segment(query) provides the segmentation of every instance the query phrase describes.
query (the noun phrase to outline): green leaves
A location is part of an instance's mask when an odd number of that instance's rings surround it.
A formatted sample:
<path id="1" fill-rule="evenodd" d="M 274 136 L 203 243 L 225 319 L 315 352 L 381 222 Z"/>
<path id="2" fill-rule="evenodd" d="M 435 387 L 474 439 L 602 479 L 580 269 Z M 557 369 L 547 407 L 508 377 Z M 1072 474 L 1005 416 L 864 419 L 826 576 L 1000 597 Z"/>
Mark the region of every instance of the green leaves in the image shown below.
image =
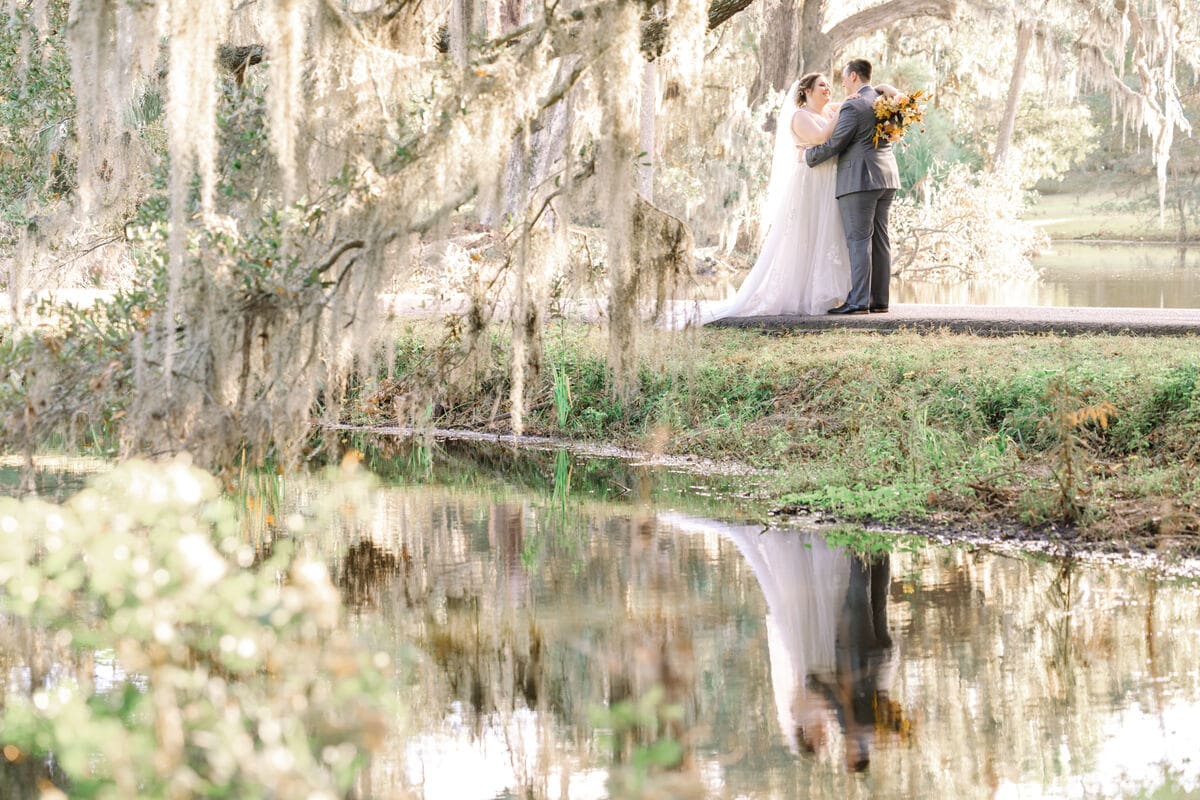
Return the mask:
<path id="1" fill-rule="evenodd" d="M 614 767 L 610 774 L 610 787 L 617 796 L 637 797 L 652 774 L 666 770 L 674 770 L 681 765 L 684 754 L 684 746 L 668 731 L 683 718 L 683 711 L 679 706 L 666 702 L 666 693 L 662 686 L 654 686 L 640 696 L 601 708 L 593 708 L 590 713 L 592 723 L 597 730 L 600 744 L 614 753 L 614 757 L 620 760 L 622 751 L 628 752 L 628 767 Z"/>
<path id="2" fill-rule="evenodd" d="M 123 464 L 60 506 L 37 500 L 0 499 L 0 609 L 13 616 L 57 655 L 49 679 L 24 691 L 11 683 L 0 707 L 0 742 L 33 757 L 52 756 L 70 778 L 72 798 L 207 796 L 211 797 L 342 796 L 350 787 L 367 751 L 377 746 L 395 711 L 389 699 L 388 656 L 363 651 L 340 626 L 341 602 L 324 564 L 295 551 L 287 537 L 274 543 L 266 558 L 245 542 L 234 504 L 221 496 L 214 478 L 179 461 Z M 347 478 L 337 501 L 344 507 L 363 502 L 363 482 Z M 290 535 L 300 535 L 308 524 L 297 514 L 282 525 Z"/>
<path id="3" fill-rule="evenodd" d="M 0 117 L 0 220 L 0 246 L 13 244 L 17 229 L 34 216 L 38 206 L 73 185 L 74 161 L 64 156 L 73 123 L 74 101 L 69 81 L 70 71 L 64 38 L 66 3 L 50 4 L 51 24 L 46 32 L 34 30 L 28 9 L 14 9 L 13 17 L 0 10 Z"/>

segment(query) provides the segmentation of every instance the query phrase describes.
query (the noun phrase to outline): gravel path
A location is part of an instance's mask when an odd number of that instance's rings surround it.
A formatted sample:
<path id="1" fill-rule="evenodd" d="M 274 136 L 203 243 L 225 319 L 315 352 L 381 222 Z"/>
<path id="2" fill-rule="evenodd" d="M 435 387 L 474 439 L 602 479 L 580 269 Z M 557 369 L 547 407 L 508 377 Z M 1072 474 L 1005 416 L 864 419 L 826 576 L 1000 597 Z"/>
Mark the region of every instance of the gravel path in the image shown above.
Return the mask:
<path id="1" fill-rule="evenodd" d="M 713 324 L 720 326 L 774 330 L 824 330 L 841 328 L 889 332 L 904 330 L 921 332 L 948 331 L 993 336 L 1033 333 L 1052 333 L 1070 335 L 1093 333 L 1120 333 L 1136 335 L 1177 336 L 1200 335 L 1200 309 L 1099 308 L 1083 307 L 1008 307 L 893 304 L 887 313 L 843 316 L 788 316 L 729 318 Z"/>

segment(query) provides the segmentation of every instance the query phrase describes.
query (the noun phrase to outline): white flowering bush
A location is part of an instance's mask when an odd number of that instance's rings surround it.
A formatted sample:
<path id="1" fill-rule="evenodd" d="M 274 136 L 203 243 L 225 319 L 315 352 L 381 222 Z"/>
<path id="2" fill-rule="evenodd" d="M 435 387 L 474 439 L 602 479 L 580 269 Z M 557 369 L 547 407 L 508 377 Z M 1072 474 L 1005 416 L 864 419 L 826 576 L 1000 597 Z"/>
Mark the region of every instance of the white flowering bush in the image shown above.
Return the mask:
<path id="1" fill-rule="evenodd" d="M 339 625 L 342 604 L 323 563 L 295 554 L 285 538 L 265 558 L 247 544 L 233 502 L 221 496 L 213 478 L 178 460 L 163 464 L 127 462 L 59 506 L 36 499 L 0 499 L 0 609 L 70 654 L 39 678 L 6 684 L 0 715 L 0 747 L 7 762 L 52 758 L 70 784 L 63 788 L 73 798 L 261 797 L 338 798 L 346 795 L 369 753 L 382 743 L 395 710 L 389 707 L 389 658 L 363 650 Z M 285 521 L 294 536 L 309 526 L 298 514 Z M 352 484 L 340 504 L 351 507 L 362 486 Z"/>
<path id="2" fill-rule="evenodd" d="M 1031 259 L 1046 242 L 1045 235 L 1033 225 L 1020 219 L 1027 197 L 1016 167 L 976 172 L 964 164 L 954 164 L 945 169 L 939 180 L 930 184 L 921 197 L 906 197 L 894 203 L 890 219 L 893 248 L 893 275 L 907 280 L 946 283 L 970 280 L 1017 280 L 1037 277 Z"/>

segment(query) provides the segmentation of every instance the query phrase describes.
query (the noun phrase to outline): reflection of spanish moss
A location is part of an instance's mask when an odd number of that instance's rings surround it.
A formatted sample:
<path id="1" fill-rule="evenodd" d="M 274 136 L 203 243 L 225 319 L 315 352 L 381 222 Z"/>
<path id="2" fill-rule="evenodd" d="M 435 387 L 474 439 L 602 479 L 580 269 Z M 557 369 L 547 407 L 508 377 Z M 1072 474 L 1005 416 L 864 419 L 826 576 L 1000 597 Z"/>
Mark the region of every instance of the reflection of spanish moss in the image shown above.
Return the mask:
<path id="1" fill-rule="evenodd" d="M 54 632 L 32 628 L 3 614 L 0 618 L 0 717 L 4 709 L 5 698 L 10 702 L 19 696 L 27 699 L 36 691 L 48 688 L 54 680 L 71 677 L 81 686 L 91 685 L 98 670 L 90 652 L 74 652 L 69 647 L 55 641 Z M 8 741 L 0 724 L 0 796 L 5 800 L 39 800 L 53 796 L 49 789 L 53 785 L 71 794 L 71 787 L 53 756 L 33 758 Z"/>
<path id="2" fill-rule="evenodd" d="M 1041 623 L 1049 646 L 1049 652 L 1052 656 L 1047 662 L 1047 680 L 1056 690 L 1064 703 L 1075 703 L 1076 680 L 1074 676 L 1073 637 L 1074 561 L 1064 560 L 1060 563 L 1054 578 L 1046 588 L 1047 613 L 1042 616 Z"/>
<path id="3" fill-rule="evenodd" d="M 0 756 L 0 782 L 5 800 L 39 800 L 56 795 L 47 790 L 52 786 L 66 791 L 68 796 L 72 790 L 70 785 L 56 762 L 52 760 L 31 759 L 10 746 Z"/>
<path id="4" fill-rule="evenodd" d="M 447 623 L 438 625 L 433 617 L 427 617 L 428 637 L 420 644 L 447 682 L 451 698 L 463 703 L 472 713 L 472 722 L 478 728 L 482 716 L 497 712 L 511 712 L 521 705 L 532 710 L 538 709 L 543 692 L 543 644 L 541 632 L 532 624 L 524 633 L 506 627 L 495 632 L 495 637 L 480 637 L 478 604 L 471 600 L 474 614 L 461 604 Z"/>
<path id="5" fill-rule="evenodd" d="M 520 561 L 524 537 L 523 507 L 519 505 L 510 505 L 499 504 L 490 506 L 488 522 L 488 544 L 497 555 L 499 563 L 509 572 L 522 569 Z"/>
<path id="6" fill-rule="evenodd" d="M 399 573 L 399 559 L 392 553 L 379 547 L 369 540 L 362 540 L 348 548 L 336 573 L 336 583 L 342 594 L 344 603 L 349 609 L 378 608 L 382 599 L 390 590 L 393 582 Z"/>

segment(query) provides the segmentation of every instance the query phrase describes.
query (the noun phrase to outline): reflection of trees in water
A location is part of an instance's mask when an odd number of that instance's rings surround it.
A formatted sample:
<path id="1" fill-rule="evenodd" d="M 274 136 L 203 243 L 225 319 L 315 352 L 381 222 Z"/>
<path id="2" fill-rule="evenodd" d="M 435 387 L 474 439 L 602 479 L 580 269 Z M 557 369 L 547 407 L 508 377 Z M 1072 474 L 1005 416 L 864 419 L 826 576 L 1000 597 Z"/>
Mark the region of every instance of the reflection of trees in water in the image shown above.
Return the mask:
<path id="1" fill-rule="evenodd" d="M 400 559 L 394 554 L 379 547 L 369 540 L 361 540 L 347 549 L 336 569 L 336 584 L 342 593 L 343 601 L 349 608 L 355 610 L 378 607 L 382 595 L 388 592 L 399 571 Z"/>
<path id="2" fill-rule="evenodd" d="M 765 682 L 741 677 L 766 670 L 760 649 L 740 646 L 749 637 L 761 636 L 761 612 L 741 588 L 743 566 L 733 557 L 715 558 L 708 542 L 659 534 L 652 516 L 570 517 L 575 530 L 563 531 L 554 508 L 497 497 L 491 502 L 450 490 L 436 490 L 418 497 L 389 491 L 368 525 L 356 529 L 363 538 L 340 558 L 334 571 L 349 601 L 375 610 L 380 628 L 395 630 L 398 641 L 412 642 L 423 655 L 412 669 L 418 700 L 412 708 L 414 730 L 441 730 L 454 703 L 461 703 L 468 729 L 478 737 L 524 708 L 537 712 L 537 724 L 548 742 L 574 742 L 540 750 L 537 768 L 522 767 L 532 787 L 565 758 L 579 768 L 598 756 L 586 746 L 594 735 L 589 711 L 663 687 L 665 703 L 681 707 L 684 716 L 659 730 L 633 731 L 619 746 L 622 753 L 668 733 L 693 748 L 703 741 L 731 753 L 745 753 L 744 725 L 761 717 L 762 702 L 745 705 L 746 696 L 762 695 Z M 697 719 L 726 719 L 719 730 L 696 731 Z M 699 653 L 710 665 L 702 676 L 694 669 Z"/>
<path id="3" fill-rule="evenodd" d="M 362 621 L 423 653 L 411 666 L 410 736 L 458 731 L 454 746 L 485 748 L 498 731 L 512 742 L 520 725 L 534 726 L 538 748 L 513 751 L 513 793 L 543 798 L 556 770 L 576 775 L 609 762 L 597 749 L 589 711 L 665 683 L 685 713 L 679 729 L 695 770 L 720 776 L 723 797 L 977 796 L 1011 780 L 1062 788 L 1066 777 L 1090 770 L 1119 707 L 1161 708 L 1175 696 L 1200 697 L 1200 640 L 1176 633 L 1195 629 L 1196 591 L 1160 583 L 1150 605 L 1143 576 L 1109 569 L 1008 558 L 961 549 L 892 554 L 888 615 L 895 671 L 884 703 L 875 705 L 874 748 L 866 775 L 851 775 L 842 756 L 843 738 L 830 741 L 831 757 L 794 757 L 780 734 L 767 640 L 765 600 L 750 565 L 723 534 L 668 532 L 635 507 L 592 504 L 565 517 L 551 502 L 510 491 L 428 488 L 383 490 L 375 508 L 345 538 L 375 547 L 356 596 L 364 599 Z M 1166 698 L 1144 680 L 1151 653 L 1156 674 L 1170 677 Z M 620 746 L 623 754 L 651 737 L 638 733 Z M 894 729 L 911 718 L 915 735 L 904 739 Z M 394 786 L 399 778 L 376 772 L 376 786 Z"/>
<path id="4" fill-rule="evenodd" d="M 594 499 L 619 498 L 623 500 L 647 501 L 653 496 L 686 496 L 694 503 L 702 501 L 692 489 L 699 482 L 710 488 L 703 497 L 710 497 L 712 508 L 728 507 L 728 499 L 745 490 L 748 480 L 745 476 L 706 476 L 685 472 L 672 472 L 634 464 L 623 458 L 586 457 L 567 450 L 516 448 L 507 443 L 479 441 L 439 440 L 422 441 L 412 438 L 390 437 L 364 433 L 342 434 L 339 446 L 362 452 L 364 466 L 386 482 L 401 484 L 415 482 L 443 486 L 472 487 L 484 492 L 499 486 L 524 489 L 540 495 L 551 496 L 563 489 L 558 472 L 560 461 L 565 458 L 570 468 L 569 494 L 574 498 L 583 497 Z M 326 455 L 335 462 L 339 450 L 335 448 Z"/>
<path id="5" fill-rule="evenodd" d="M 692 688 L 690 644 L 686 625 L 679 625 L 663 607 L 624 606 L 633 588 L 661 589 L 677 565 L 655 545 L 650 520 L 610 520 L 588 537 L 594 548 L 575 565 L 545 565 L 537 575 L 547 588 L 543 597 L 532 596 L 530 568 L 521 562 L 525 515 L 531 512 L 522 506 L 490 505 L 485 522 L 487 548 L 470 568 L 453 568 L 441 579 L 417 578 L 416 582 L 433 588 L 419 605 L 424 614 L 420 641 L 440 669 L 453 698 L 467 703 L 478 715 L 510 710 L 522 706 L 538 710 L 545 682 L 545 706 L 563 724 L 582 725 L 591 703 L 616 703 L 661 684 L 668 690 L 668 701 L 679 702 L 683 687 Z M 557 663 L 544 664 L 545 627 L 556 634 Z M 432 568 L 414 554 L 413 569 L 418 572 Z M 563 641 L 564 629 L 570 629 L 579 639 Z M 580 677 L 595 685 L 581 688 Z"/>
<path id="6" fill-rule="evenodd" d="M 1135 572 L 1034 558 L 1010 558 L 963 550 L 930 550 L 918 556 L 900 556 L 907 576 L 897 588 L 907 601 L 893 606 L 906 638 L 896 686 L 911 707 L 921 709 L 923 759 L 943 762 L 945 793 L 965 796 L 1009 782 L 1030 781 L 1050 786 L 1064 787 L 1065 776 L 1108 767 L 1093 761 L 1110 735 L 1114 711 L 1131 706 L 1160 710 L 1155 682 L 1144 680 L 1147 657 L 1153 652 L 1162 674 L 1189 685 L 1192 699 L 1200 693 L 1200 680 L 1188 660 L 1200 657 L 1200 643 L 1193 637 L 1172 637 L 1164 632 L 1193 628 L 1197 604 L 1195 590 L 1174 592 L 1172 603 L 1155 603 L 1155 593 L 1147 591 L 1148 578 Z M 917 771 L 911 761 L 897 760 L 904 780 L 913 780 Z"/>
<path id="7" fill-rule="evenodd" d="M 1077 666 L 1074 662 L 1072 648 L 1072 613 L 1074 564 L 1070 561 L 1063 561 L 1058 567 L 1054 578 L 1048 581 L 1045 591 L 1046 612 L 1042 619 L 1042 633 L 1047 643 L 1045 662 L 1046 678 L 1051 694 L 1058 703 L 1068 707 L 1076 701 L 1076 682 Z"/>
<path id="8" fill-rule="evenodd" d="M 64 679 L 73 680 L 82 688 L 92 687 L 96 673 L 95 659 L 89 653 L 78 653 L 56 641 L 52 631 L 32 629 L 15 621 L 6 615 L 0 614 L 0 710 L 8 697 L 19 696 L 29 697 L 36 691 Z M 30 759 L 9 745 L 0 729 L 0 780 L 0 796 L 7 800 L 41 800 L 46 780 L 56 787 L 70 787 L 54 759 Z"/>

